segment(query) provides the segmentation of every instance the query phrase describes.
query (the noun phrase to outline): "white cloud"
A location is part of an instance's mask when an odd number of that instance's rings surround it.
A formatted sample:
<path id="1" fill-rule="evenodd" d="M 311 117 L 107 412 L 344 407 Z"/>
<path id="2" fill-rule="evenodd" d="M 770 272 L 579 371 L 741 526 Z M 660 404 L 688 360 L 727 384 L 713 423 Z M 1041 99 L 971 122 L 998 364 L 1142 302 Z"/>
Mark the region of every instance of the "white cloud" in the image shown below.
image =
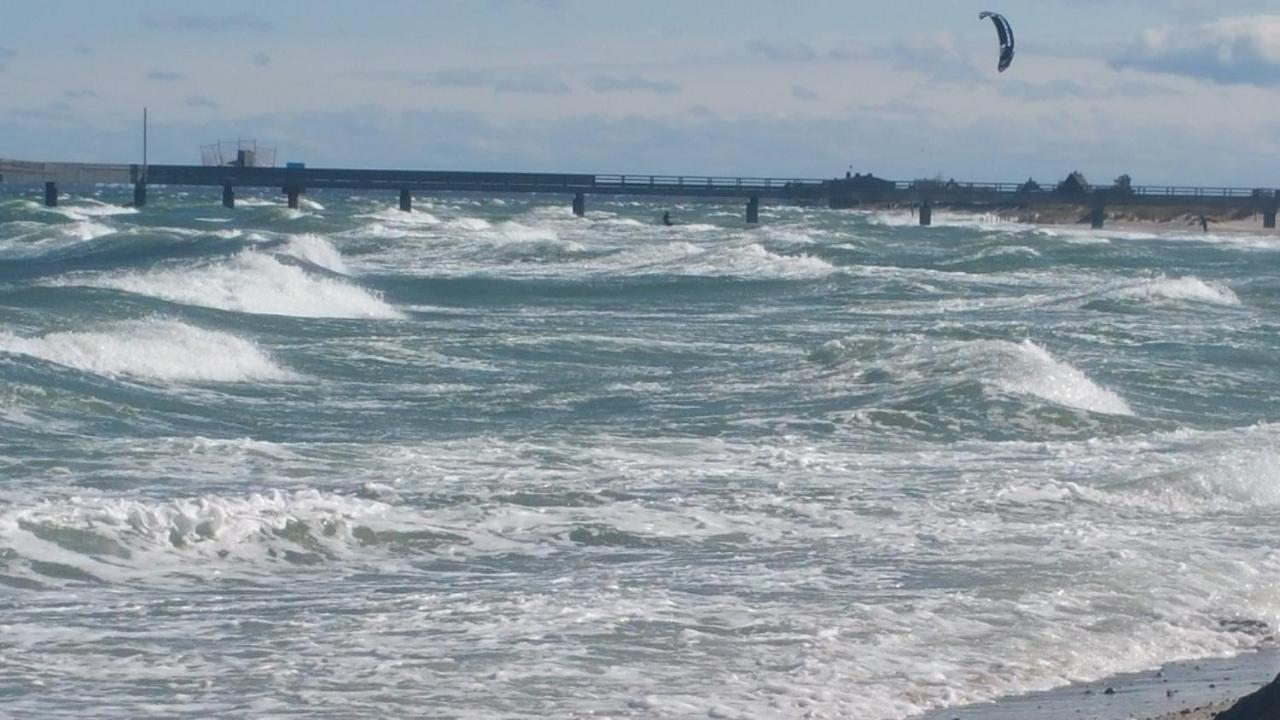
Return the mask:
<path id="1" fill-rule="evenodd" d="M 1199 25 L 1166 27 L 1147 30 L 1123 53 L 1113 60 L 1113 66 L 1123 69 L 1129 68 L 1190 77 L 1222 84 L 1252 84 L 1262 86 L 1280 86 L 1280 15 L 1257 15 L 1221 19 Z"/>
<path id="2" fill-rule="evenodd" d="M 809 102 L 820 100 L 820 95 L 812 89 L 797 84 L 792 86 L 792 97 L 798 100 Z"/>
<path id="3" fill-rule="evenodd" d="M 212 14 L 165 12 L 145 13 L 138 17 L 144 27 L 159 29 L 204 33 L 238 31 L 251 31 L 268 32 L 276 29 L 274 24 L 253 15 L 245 13 L 231 14 Z"/>
<path id="4" fill-rule="evenodd" d="M 165 82 L 172 82 L 180 80 L 184 77 L 180 74 L 175 72 L 160 70 L 151 70 L 146 75 L 147 79 Z"/>
<path id="5" fill-rule="evenodd" d="M 194 95 L 186 98 L 185 102 L 186 106 L 193 108 L 199 108 L 216 109 L 220 107 L 220 104 L 204 96 L 198 95 Z"/>
<path id="6" fill-rule="evenodd" d="M 880 52 L 880 56 L 890 59 L 894 68 L 919 73 L 930 79 L 952 83 L 973 82 L 979 80 L 982 75 L 975 63 L 977 59 L 969 48 L 962 49 L 953 34 L 949 32 L 924 33 L 897 41 L 894 45 Z M 992 42 L 988 52 L 984 52 L 983 59 L 989 60 L 992 74 L 994 73 L 998 55 L 996 44 Z"/>
<path id="7" fill-rule="evenodd" d="M 650 92 L 662 95 L 669 95 L 679 91 L 680 87 L 672 83 L 663 81 L 656 81 L 634 75 L 626 76 L 596 76 L 587 81 L 589 86 L 597 93 L 632 92 Z"/>
<path id="8" fill-rule="evenodd" d="M 831 50 L 819 51 L 809 44 L 798 40 L 771 40 L 763 38 L 755 38 L 746 43 L 745 48 L 748 54 L 754 56 L 778 62 L 810 62 L 822 60 L 834 60 L 848 58 L 849 54 L 841 50 Z"/>
<path id="9" fill-rule="evenodd" d="M 533 69 L 520 69 L 514 70 L 474 68 L 460 68 L 436 72 L 419 81 L 418 84 L 473 88 L 486 88 L 502 93 L 542 94 L 555 95 L 569 94 L 572 90 L 562 79 L 553 74 Z"/>

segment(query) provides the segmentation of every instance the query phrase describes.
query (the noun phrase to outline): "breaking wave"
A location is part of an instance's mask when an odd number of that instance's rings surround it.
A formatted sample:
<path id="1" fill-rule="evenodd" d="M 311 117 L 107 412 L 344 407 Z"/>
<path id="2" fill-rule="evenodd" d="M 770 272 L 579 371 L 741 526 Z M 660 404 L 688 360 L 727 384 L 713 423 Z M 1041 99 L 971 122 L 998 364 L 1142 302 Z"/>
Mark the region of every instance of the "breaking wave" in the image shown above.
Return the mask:
<path id="1" fill-rule="evenodd" d="M 805 254 L 793 255 L 776 254 L 757 244 L 710 247 L 703 247 L 687 242 L 673 242 L 667 244 L 620 252 L 592 261 L 596 272 L 635 275 L 665 274 L 682 276 L 737 277 L 752 279 L 816 279 L 826 277 L 835 272 L 836 268 L 825 260 Z"/>
<path id="2" fill-rule="evenodd" d="M 60 365 L 104 376 L 126 376 L 165 381 L 218 382 L 276 381 L 296 379 L 295 375 L 276 364 L 271 357 L 251 342 L 231 334 L 208 330 L 171 320 L 153 318 L 115 323 L 93 331 L 55 332 L 36 337 L 21 337 L 0 330 L 0 351 L 34 357 Z"/>
<path id="3" fill-rule="evenodd" d="M 1135 286 L 1126 288 L 1118 293 L 1123 297 L 1151 301 L 1182 301 L 1227 306 L 1238 306 L 1242 303 L 1235 292 L 1225 285 L 1217 283 L 1209 283 L 1194 277 L 1162 278 L 1147 281 Z"/>
<path id="4" fill-rule="evenodd" d="M 986 341 L 975 344 L 973 349 L 994 365 L 996 385 L 1009 392 L 1030 395 L 1062 405 L 1091 412 L 1118 415 L 1134 415 L 1133 411 L 1127 402 L 1116 393 L 1098 385 L 1080 370 L 1053 357 L 1047 350 L 1027 339 L 1017 344 L 1001 341 Z"/>
<path id="5" fill-rule="evenodd" d="M 316 276 L 296 265 L 284 263 L 271 255 L 249 248 L 224 261 L 192 267 L 89 277 L 76 280 L 74 284 L 115 289 L 184 304 L 245 313 L 312 317 L 391 319 L 403 318 L 403 314 L 383 300 L 378 294 L 342 280 Z M 345 269 L 340 257 L 323 240 L 294 238 L 285 248 L 286 252 L 320 265 L 330 264 Z"/>

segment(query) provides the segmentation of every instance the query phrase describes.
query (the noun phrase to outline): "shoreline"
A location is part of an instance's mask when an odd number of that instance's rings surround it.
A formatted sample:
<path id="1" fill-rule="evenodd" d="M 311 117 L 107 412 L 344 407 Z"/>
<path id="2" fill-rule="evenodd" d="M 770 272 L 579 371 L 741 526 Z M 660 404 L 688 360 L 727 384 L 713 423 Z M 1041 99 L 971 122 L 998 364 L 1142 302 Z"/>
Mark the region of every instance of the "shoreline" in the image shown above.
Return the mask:
<path id="1" fill-rule="evenodd" d="M 1264 228 L 1262 215 L 1253 211 L 1216 208 L 1196 208 L 1193 204 L 1176 208 L 1129 208 L 1119 207 L 1106 211 L 1103 233 L 1109 230 L 1132 231 L 1149 231 L 1154 229 L 1195 233 L 1261 233 L 1275 234 L 1277 230 Z M 1036 209 L 1015 206 L 938 204 L 934 206 L 934 225 L 943 225 L 941 214 L 966 217 L 979 217 L 990 216 L 1004 222 L 1051 227 L 1080 227 L 1091 230 L 1088 209 L 1082 206 L 1043 207 Z M 863 205 L 864 211 L 915 215 L 913 207 L 895 204 Z M 1207 231 L 1203 230 L 1199 221 L 1201 214 L 1208 218 L 1209 226 Z"/>
<path id="2" fill-rule="evenodd" d="M 1228 709 L 1245 696 L 1272 682 L 1280 672 L 1280 647 L 1270 646 L 1231 657 L 1169 663 L 1158 669 L 1112 676 L 1094 682 L 1073 684 L 1051 690 L 1004 698 L 992 702 L 946 708 L 913 718 L 917 720 L 1133 720 L 1211 720 L 1218 713 Z"/>

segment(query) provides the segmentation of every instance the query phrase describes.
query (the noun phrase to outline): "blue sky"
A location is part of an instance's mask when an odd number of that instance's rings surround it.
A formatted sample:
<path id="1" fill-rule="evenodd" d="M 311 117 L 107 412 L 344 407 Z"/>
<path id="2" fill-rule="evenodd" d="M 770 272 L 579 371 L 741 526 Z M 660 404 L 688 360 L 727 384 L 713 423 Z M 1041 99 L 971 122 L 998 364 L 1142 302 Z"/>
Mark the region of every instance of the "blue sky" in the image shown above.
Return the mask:
<path id="1" fill-rule="evenodd" d="M 1140 184 L 1189 183 L 1280 186 L 1280 0 L 1047 0 L 871 2 L 852 0 L 456 0 L 143 2 L 50 1 L 6 6 L 0 41 L 0 157 L 131 162 L 140 157 L 140 107 L 150 107 L 152 162 L 196 163 L 200 143 L 251 136 L 280 149 L 280 159 L 341 166 L 829 177 L 849 167 L 897 179 L 942 176 L 976 180 L 1056 179 L 1077 168 L 1097 182 L 1128 172 Z M 976 16 L 984 8 L 1004 12 L 1017 30 L 1018 56 L 1009 72 L 997 75 L 995 30 Z"/>

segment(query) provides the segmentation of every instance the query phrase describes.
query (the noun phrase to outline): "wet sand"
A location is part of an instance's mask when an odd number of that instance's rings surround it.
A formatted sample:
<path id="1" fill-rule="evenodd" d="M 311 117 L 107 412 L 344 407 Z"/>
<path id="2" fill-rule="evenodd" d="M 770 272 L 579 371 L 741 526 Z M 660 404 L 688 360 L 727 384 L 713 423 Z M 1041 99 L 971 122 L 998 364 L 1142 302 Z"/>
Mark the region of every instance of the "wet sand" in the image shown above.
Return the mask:
<path id="1" fill-rule="evenodd" d="M 1097 682 L 1077 684 L 1044 692 L 1002 699 L 997 702 L 942 710 L 922 716 L 919 720 L 1155 720 L 1211 720 L 1215 714 L 1229 708 L 1240 698 L 1271 682 L 1280 671 L 1280 649 L 1273 648 L 1230 658 L 1171 664 L 1157 670 L 1111 677 Z"/>
<path id="2" fill-rule="evenodd" d="M 1274 233 L 1278 231 L 1264 228 L 1262 215 L 1248 210 L 1233 210 L 1211 207 L 1199 208 L 1190 205 L 1177 208 L 1145 207 L 1126 208 L 1120 207 L 1108 208 L 1104 224 L 1107 229 L 1136 231 L 1201 232 L 1200 216 L 1204 215 L 1208 220 L 1208 232 L 1213 233 Z M 1053 226 L 1078 226 L 1089 227 L 1090 218 L 1088 208 L 1081 206 L 1041 206 L 1030 208 L 971 205 L 948 206 L 944 204 L 935 206 L 935 212 L 944 211 L 965 214 L 988 215 L 1012 222 Z M 905 211 L 904 207 L 884 206 L 877 209 L 884 211 Z"/>

